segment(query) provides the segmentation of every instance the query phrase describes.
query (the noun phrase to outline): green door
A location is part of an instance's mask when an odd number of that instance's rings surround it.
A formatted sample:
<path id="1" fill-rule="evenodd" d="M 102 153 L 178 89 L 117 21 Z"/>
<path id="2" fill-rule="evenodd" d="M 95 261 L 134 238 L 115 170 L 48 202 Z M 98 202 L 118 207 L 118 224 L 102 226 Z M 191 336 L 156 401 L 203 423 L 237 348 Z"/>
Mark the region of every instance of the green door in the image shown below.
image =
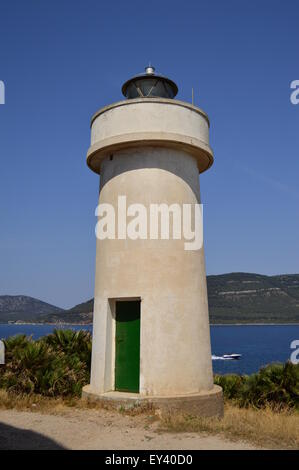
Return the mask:
<path id="1" fill-rule="evenodd" d="M 116 301 L 116 312 L 115 365 L 115 390 L 131 392 L 139 392 L 140 353 L 140 301 Z"/>

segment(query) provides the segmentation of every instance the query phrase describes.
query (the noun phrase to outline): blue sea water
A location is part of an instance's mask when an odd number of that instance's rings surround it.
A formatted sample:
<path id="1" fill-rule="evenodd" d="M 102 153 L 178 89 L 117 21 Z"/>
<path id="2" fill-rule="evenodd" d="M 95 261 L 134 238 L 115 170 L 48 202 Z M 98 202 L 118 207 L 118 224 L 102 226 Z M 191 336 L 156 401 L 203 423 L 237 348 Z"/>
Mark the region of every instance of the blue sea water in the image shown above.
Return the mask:
<path id="1" fill-rule="evenodd" d="M 264 365 L 276 362 L 286 362 L 293 351 L 290 347 L 292 340 L 299 340 L 299 324 L 295 325 L 227 325 L 211 326 L 211 342 L 213 355 L 220 356 L 224 354 L 238 353 L 243 355 L 240 360 L 213 360 L 213 367 L 214 373 L 227 374 L 227 373 L 250 374 L 257 371 Z"/>
<path id="2" fill-rule="evenodd" d="M 23 334 L 34 337 L 32 339 L 37 339 L 48 334 L 52 333 L 54 329 L 71 329 L 76 330 L 84 329 L 92 332 L 92 325 L 65 325 L 43 324 L 0 324 L 0 339 L 4 339 L 10 336 L 13 336 L 19 334 Z"/>
<path id="3" fill-rule="evenodd" d="M 224 354 L 238 353 L 243 355 L 240 360 L 233 360 L 213 359 L 213 372 L 223 374 L 227 373 L 248 374 L 258 371 L 261 366 L 275 362 L 284 362 L 288 360 L 292 352 L 290 345 L 293 340 L 299 340 L 299 325 L 213 325 L 211 328 L 211 335 L 212 355 L 220 357 Z M 56 328 L 61 328 L 78 330 L 84 329 L 92 331 L 92 325 L 30 325 L 0 324 L 0 339 L 6 338 L 13 335 L 20 334 L 31 335 L 35 339 L 50 333 Z"/>

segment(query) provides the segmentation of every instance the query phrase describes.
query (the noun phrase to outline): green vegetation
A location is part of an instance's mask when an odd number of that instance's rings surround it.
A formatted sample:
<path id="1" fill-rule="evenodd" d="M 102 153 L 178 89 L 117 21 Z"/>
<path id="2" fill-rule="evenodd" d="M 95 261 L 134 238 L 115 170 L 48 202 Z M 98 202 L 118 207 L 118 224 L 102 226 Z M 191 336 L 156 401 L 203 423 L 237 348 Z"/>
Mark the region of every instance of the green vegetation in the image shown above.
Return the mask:
<path id="1" fill-rule="evenodd" d="M 299 365 L 288 364 L 272 364 L 261 369 L 258 373 L 248 376 L 229 375 L 215 376 L 215 382 L 223 388 L 225 400 L 225 413 L 223 419 L 213 418 L 200 418 L 172 413 L 160 416 L 160 430 L 175 432 L 202 432 L 214 434 L 222 434 L 227 438 L 248 440 L 254 444 L 270 448 L 298 448 L 299 442 Z M 82 330 L 77 332 L 70 330 L 55 330 L 52 334 L 35 341 L 24 335 L 13 336 L 5 340 L 7 364 L 0 367 L 0 408 L 36 411 L 50 413 L 65 413 L 66 408 L 86 409 L 104 406 L 100 403 L 91 403 L 80 399 L 82 387 L 89 382 L 89 374 L 91 354 L 91 333 Z M 138 408 L 126 412 L 132 414 L 147 413 L 150 410 Z M 152 408 L 149 413 L 154 414 Z"/>
<path id="2" fill-rule="evenodd" d="M 89 382 L 89 376 L 91 352 L 91 336 L 89 332 L 81 330 L 76 332 L 71 330 L 56 330 L 51 334 L 35 341 L 24 335 L 15 336 L 5 340 L 6 352 L 6 365 L 0 369 L 0 387 L 10 392 L 20 394 L 38 394 L 50 397 L 60 396 L 65 397 L 80 396 L 82 387 Z"/>
<path id="3" fill-rule="evenodd" d="M 252 406 L 258 408 L 272 407 L 276 409 L 282 407 L 299 409 L 299 364 L 295 365 L 288 361 L 286 364 L 272 364 L 265 367 L 261 368 L 259 372 L 248 376 L 231 375 L 215 376 L 214 382 L 223 388 L 225 398 L 232 400 L 241 407 L 247 407 Z"/>
<path id="4" fill-rule="evenodd" d="M 19 335 L 5 339 L 6 353 L 6 365 L 0 368 L 0 388 L 15 394 L 37 394 L 47 397 L 79 397 L 83 386 L 89 383 L 89 376 L 91 356 L 91 335 L 88 331 L 56 330 L 51 334 L 35 341 L 24 335 Z M 215 376 L 215 383 L 223 388 L 225 398 L 242 407 L 254 407 L 258 408 L 271 407 L 276 409 L 280 407 L 293 408 L 299 410 L 299 366 L 288 362 L 284 364 L 272 364 L 263 368 L 257 373 L 249 376 L 231 375 Z"/>

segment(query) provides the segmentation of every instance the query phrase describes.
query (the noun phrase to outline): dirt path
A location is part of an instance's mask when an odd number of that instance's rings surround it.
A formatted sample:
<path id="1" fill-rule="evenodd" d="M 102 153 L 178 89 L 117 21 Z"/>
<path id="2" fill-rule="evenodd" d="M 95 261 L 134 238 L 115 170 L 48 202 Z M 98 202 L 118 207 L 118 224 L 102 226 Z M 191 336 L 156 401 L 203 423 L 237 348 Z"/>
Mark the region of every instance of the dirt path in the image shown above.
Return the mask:
<path id="1" fill-rule="evenodd" d="M 72 449 L 109 449 L 113 450 L 122 449 L 168 449 L 172 450 L 213 449 L 255 449 L 245 442 L 231 442 L 217 436 L 202 435 L 195 433 L 169 433 L 157 431 L 158 423 L 146 416 L 124 416 L 118 413 L 102 410 L 68 410 L 58 414 L 47 414 L 36 412 L 30 412 L 10 410 L 0 410 L 0 449 L 57 449 L 61 448 Z"/>

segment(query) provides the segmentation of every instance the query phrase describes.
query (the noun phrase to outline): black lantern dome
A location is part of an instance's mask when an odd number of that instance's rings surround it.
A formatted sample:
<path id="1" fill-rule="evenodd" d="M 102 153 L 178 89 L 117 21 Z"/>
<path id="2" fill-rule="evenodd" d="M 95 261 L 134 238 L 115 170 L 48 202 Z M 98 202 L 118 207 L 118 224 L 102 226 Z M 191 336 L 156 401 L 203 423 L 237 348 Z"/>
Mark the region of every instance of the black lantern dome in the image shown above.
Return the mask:
<path id="1" fill-rule="evenodd" d="M 176 84 L 171 80 L 161 75 L 156 74 L 153 66 L 150 65 L 145 68 L 145 73 L 137 75 L 125 82 L 122 88 L 122 92 L 124 96 L 128 99 L 141 98 L 157 98 L 161 97 L 164 98 L 173 99 L 178 92 L 178 88 Z"/>

